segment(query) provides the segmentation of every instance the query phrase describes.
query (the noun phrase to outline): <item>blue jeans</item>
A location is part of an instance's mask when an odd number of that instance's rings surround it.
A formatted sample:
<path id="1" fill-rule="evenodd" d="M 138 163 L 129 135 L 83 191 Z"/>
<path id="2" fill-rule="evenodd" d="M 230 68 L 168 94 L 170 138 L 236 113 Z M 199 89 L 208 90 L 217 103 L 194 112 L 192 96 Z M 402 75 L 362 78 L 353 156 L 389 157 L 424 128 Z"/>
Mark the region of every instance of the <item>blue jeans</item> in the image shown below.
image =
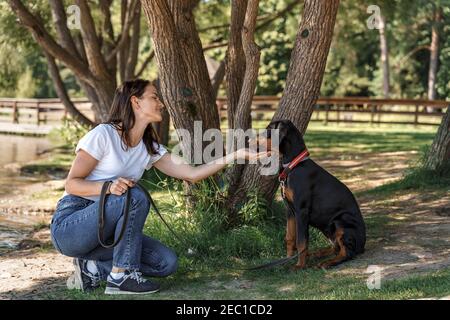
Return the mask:
<path id="1" fill-rule="evenodd" d="M 130 188 L 131 198 L 128 219 L 123 237 L 115 248 L 103 248 L 98 241 L 98 202 L 72 195 L 67 195 L 58 201 L 56 211 L 51 222 L 51 235 L 52 243 L 59 252 L 67 256 L 88 260 L 95 260 L 102 279 L 106 280 L 113 266 L 130 270 L 140 270 L 144 275 L 161 277 L 170 275 L 177 270 L 177 256 L 173 251 L 155 239 L 145 236 L 142 232 L 144 224 L 150 209 L 150 204 L 143 191 L 137 188 Z M 125 194 L 120 196 L 109 194 L 105 203 L 105 217 L 104 238 L 110 241 L 119 235 L 123 222 L 123 210 L 126 198 Z"/>

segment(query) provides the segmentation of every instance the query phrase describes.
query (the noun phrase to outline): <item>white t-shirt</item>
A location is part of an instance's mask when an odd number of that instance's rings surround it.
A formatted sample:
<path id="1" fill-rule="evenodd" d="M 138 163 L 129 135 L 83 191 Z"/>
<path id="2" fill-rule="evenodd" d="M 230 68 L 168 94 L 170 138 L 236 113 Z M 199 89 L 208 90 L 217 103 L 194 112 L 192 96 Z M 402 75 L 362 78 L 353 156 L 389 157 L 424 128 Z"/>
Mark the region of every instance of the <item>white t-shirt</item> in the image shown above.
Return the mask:
<path id="1" fill-rule="evenodd" d="M 112 125 L 106 124 L 99 124 L 85 135 L 78 143 L 75 150 L 76 154 L 81 148 L 99 161 L 97 165 L 85 179 L 89 181 L 103 181 L 114 180 L 120 177 L 131 179 L 137 182 L 142 176 L 144 172 L 152 167 L 153 163 L 159 160 L 167 151 L 164 146 L 154 142 L 154 147 L 158 154 L 150 155 L 148 152 L 142 139 L 136 147 L 129 147 L 126 152 L 122 147 L 123 143 L 119 133 Z M 83 196 L 83 198 L 89 199 L 95 201 L 99 200 L 99 196 Z M 63 196 L 68 195 L 65 191 Z"/>

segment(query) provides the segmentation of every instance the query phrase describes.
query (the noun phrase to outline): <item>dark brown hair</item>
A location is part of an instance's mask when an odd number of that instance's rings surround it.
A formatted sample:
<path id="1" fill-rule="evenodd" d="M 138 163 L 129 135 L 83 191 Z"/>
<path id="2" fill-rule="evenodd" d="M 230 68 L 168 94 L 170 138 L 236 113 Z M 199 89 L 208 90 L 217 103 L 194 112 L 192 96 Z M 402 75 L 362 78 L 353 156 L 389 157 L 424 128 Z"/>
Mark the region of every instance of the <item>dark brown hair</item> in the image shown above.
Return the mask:
<path id="1" fill-rule="evenodd" d="M 138 79 L 134 80 L 126 81 L 116 89 L 113 102 L 110 111 L 108 120 L 105 123 L 113 126 L 117 130 L 121 130 L 121 137 L 122 141 L 125 146 L 124 150 L 127 151 L 131 146 L 130 131 L 136 121 L 131 102 L 131 97 L 134 96 L 141 98 L 144 93 L 147 86 L 152 85 L 156 87 L 156 85 L 148 80 Z M 143 137 L 143 141 L 149 154 L 153 155 L 157 153 L 152 143 L 155 142 L 159 145 L 158 136 L 150 123 L 145 130 Z"/>

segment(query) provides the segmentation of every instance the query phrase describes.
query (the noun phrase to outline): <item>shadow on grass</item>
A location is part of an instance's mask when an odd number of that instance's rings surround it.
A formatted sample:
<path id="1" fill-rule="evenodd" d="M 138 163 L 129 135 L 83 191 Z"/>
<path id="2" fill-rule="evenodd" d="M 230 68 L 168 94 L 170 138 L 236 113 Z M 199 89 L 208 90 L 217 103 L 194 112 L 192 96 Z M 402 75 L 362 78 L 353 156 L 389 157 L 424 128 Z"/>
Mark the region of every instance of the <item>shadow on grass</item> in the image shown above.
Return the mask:
<path id="1" fill-rule="evenodd" d="M 367 195 L 378 195 L 382 196 L 394 193 L 398 191 L 407 190 L 423 191 L 426 190 L 448 190 L 450 187 L 450 165 L 446 166 L 437 171 L 418 168 L 411 169 L 403 178 L 397 181 L 380 186 L 373 189 L 357 193 L 356 197 Z"/>

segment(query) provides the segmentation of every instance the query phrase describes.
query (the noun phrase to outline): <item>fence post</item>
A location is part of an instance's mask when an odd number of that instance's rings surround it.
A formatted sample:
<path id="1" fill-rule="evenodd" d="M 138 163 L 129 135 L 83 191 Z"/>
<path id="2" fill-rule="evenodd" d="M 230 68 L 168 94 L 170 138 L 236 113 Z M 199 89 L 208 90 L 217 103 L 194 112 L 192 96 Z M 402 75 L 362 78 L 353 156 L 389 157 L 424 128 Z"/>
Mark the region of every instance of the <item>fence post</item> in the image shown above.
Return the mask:
<path id="1" fill-rule="evenodd" d="M 337 120 L 336 120 L 338 125 L 339 125 L 340 119 L 340 104 L 335 105 L 337 106 Z"/>
<path id="2" fill-rule="evenodd" d="M 415 107 L 415 113 L 414 122 L 414 126 L 417 126 L 418 124 L 419 107 L 417 104 Z"/>
<path id="3" fill-rule="evenodd" d="M 378 128 L 381 124 L 381 111 L 383 110 L 381 110 L 384 105 L 377 105 L 376 108 L 377 115 L 378 121 L 377 120 Z"/>
<path id="4" fill-rule="evenodd" d="M 371 107 L 371 113 L 370 120 L 370 124 L 373 125 L 374 120 L 375 110 L 376 106 L 372 104 L 370 105 Z"/>
<path id="5" fill-rule="evenodd" d="M 37 124 L 39 127 L 40 123 L 40 103 L 38 100 L 37 105 Z"/>
<path id="6" fill-rule="evenodd" d="M 13 104 L 13 123 L 18 124 L 19 122 L 19 116 L 18 112 L 17 101 L 14 101 Z"/>
<path id="7" fill-rule="evenodd" d="M 325 117 L 324 125 L 327 125 L 328 124 L 328 120 L 329 116 L 330 105 L 327 104 L 326 108 L 326 112 Z"/>

